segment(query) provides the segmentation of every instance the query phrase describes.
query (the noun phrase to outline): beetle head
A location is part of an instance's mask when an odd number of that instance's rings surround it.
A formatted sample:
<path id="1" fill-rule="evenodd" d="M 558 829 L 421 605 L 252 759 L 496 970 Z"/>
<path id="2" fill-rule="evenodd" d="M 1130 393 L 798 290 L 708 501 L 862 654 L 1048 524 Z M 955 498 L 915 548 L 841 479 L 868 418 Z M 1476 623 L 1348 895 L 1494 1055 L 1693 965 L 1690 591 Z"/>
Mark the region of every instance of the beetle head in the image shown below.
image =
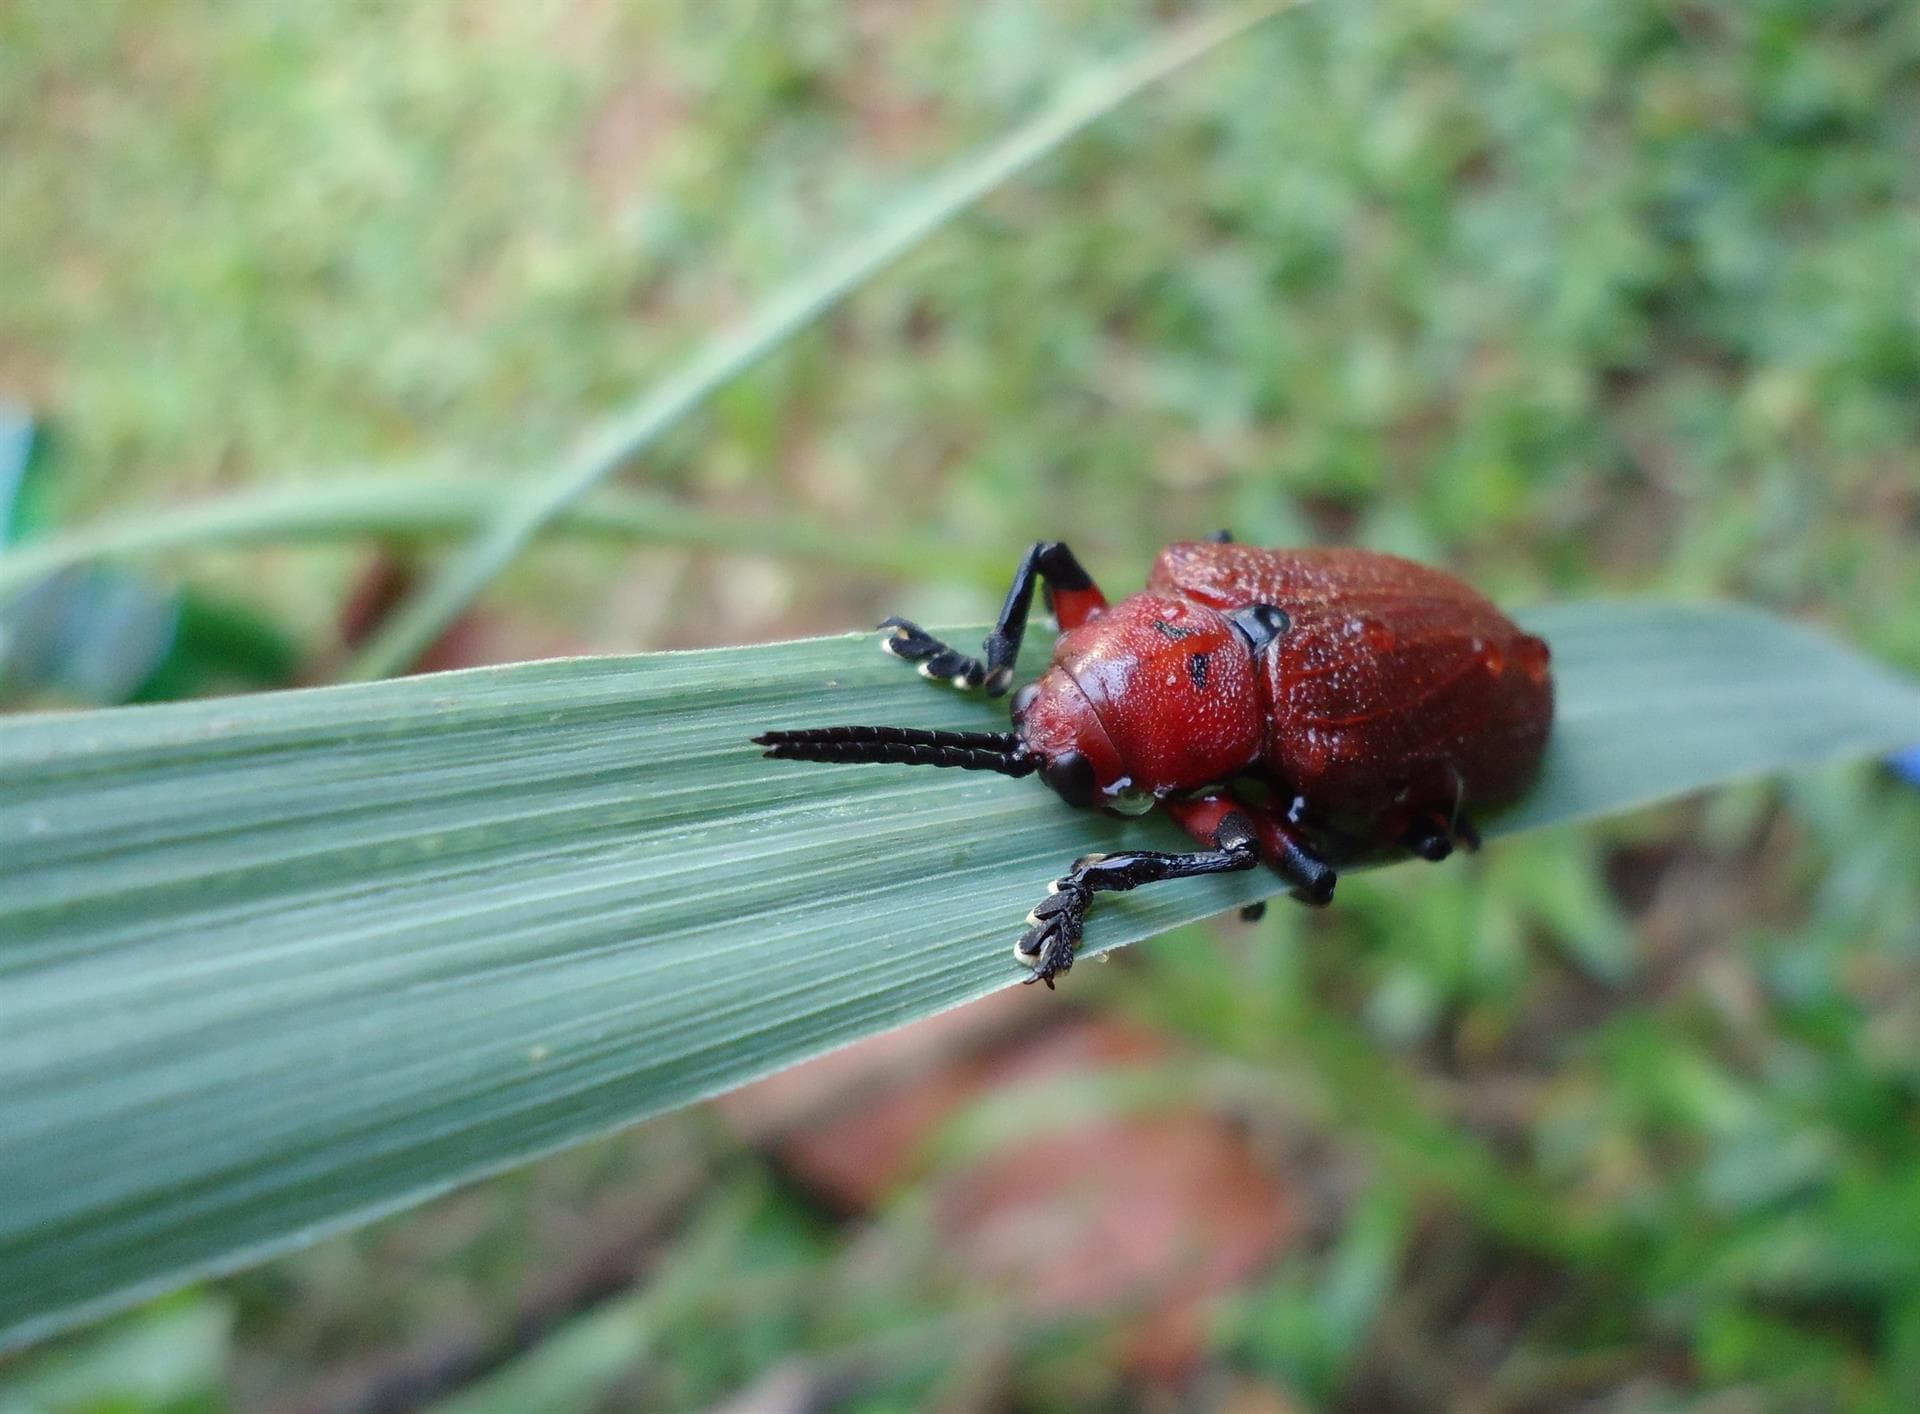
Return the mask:
<path id="1" fill-rule="evenodd" d="M 1176 596 L 1141 593 L 1062 635 L 1049 671 L 1014 696 L 1011 733 L 948 732 L 873 726 L 839 726 L 767 733 L 755 738 L 769 757 L 846 763 L 875 762 L 944 766 L 1022 776 L 1036 773 L 1069 804 L 1133 814 L 1149 810 L 1162 795 L 1228 779 L 1258 755 L 1264 723 L 1257 659 L 1285 624 L 1285 616 L 1241 620 L 1253 610 L 1219 611 Z"/>
<path id="2" fill-rule="evenodd" d="M 1025 752 L 1035 760 L 1042 778 L 1067 804 L 1082 808 L 1099 805 L 1126 810 L 1141 797 L 1131 791 L 1132 782 L 1098 715 L 1071 674 L 1056 664 L 1040 679 L 1021 688 L 1011 703 L 1014 731 Z M 1151 807 L 1150 793 L 1139 808 Z"/>
<path id="3" fill-rule="evenodd" d="M 1062 636 L 1049 673 L 1022 690 L 1014 702 L 1014 729 L 1027 750 L 1040 760 L 1043 777 L 1070 803 L 1138 813 L 1166 793 L 1227 779 L 1258 755 L 1264 726 L 1256 663 L 1261 649 L 1224 613 L 1173 595 L 1137 594 Z"/>

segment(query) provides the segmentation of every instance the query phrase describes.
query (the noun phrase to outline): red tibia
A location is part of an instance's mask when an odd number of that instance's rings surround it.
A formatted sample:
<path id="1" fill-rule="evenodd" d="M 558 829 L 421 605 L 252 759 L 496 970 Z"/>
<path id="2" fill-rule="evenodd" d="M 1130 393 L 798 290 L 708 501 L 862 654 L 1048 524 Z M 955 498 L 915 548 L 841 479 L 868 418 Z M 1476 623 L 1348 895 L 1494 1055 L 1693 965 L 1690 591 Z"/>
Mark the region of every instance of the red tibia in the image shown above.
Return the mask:
<path id="1" fill-rule="evenodd" d="M 1300 839 L 1285 819 L 1271 810 L 1245 804 L 1225 793 L 1198 798 L 1164 800 L 1162 806 L 1172 818 L 1197 841 L 1211 848 L 1221 821 L 1230 813 L 1239 813 L 1253 824 L 1259 843 L 1262 862 L 1278 870 L 1280 861 L 1287 859 L 1302 845 Z"/>
<path id="2" fill-rule="evenodd" d="M 1063 590 L 1051 589 L 1051 606 L 1060 630 L 1065 631 L 1078 627 L 1107 607 L 1107 601 L 1097 587 L 1090 585 L 1084 589 Z"/>

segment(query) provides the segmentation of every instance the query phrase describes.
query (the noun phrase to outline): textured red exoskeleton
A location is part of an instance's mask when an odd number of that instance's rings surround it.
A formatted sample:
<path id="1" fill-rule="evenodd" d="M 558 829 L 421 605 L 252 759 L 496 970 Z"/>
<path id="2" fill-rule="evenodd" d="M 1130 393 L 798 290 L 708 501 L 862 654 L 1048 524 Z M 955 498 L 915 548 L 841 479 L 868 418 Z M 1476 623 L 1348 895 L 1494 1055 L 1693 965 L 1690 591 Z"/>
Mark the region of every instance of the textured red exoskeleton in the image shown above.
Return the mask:
<path id="1" fill-rule="evenodd" d="M 892 761 L 1039 775 L 1069 803 L 1127 814 L 1162 808 L 1208 849 L 1183 854 L 1143 851 L 1081 858 L 1032 913 L 1015 955 L 1048 985 L 1071 966 L 1093 893 L 1266 864 L 1291 883 L 1293 896 L 1316 906 L 1331 900 L 1337 866 L 1409 852 L 1434 861 L 1479 842 L 1468 812 L 1514 801 L 1535 777 L 1552 724 L 1553 695 L 1548 648 L 1458 578 L 1398 557 L 1354 549 L 1268 550 L 1221 540 L 1170 544 L 1157 559 L 1145 590 L 1110 606 L 1067 548 L 1054 541 L 1034 545 L 1021 564 L 981 660 L 960 654 L 905 620 L 888 619 L 883 646 L 931 677 L 998 695 L 1009 688 L 1036 576 L 1043 580 L 1061 631 L 1047 673 L 1014 696 L 1011 733 L 936 732 L 857 726 L 770 732 L 754 739 L 771 757 L 840 762 Z"/>

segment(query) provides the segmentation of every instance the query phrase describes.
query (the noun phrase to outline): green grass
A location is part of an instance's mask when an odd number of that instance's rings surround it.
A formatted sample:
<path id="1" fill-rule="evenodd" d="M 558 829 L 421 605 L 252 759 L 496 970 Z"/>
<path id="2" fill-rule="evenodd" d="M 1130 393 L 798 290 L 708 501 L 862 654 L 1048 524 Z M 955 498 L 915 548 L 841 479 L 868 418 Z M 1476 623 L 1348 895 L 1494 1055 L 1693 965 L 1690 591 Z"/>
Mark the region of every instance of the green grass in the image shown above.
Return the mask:
<path id="1" fill-rule="evenodd" d="M 1307 6 L 1128 111 L 928 244 L 660 444 L 630 480 L 695 511 L 859 528 L 872 546 L 1002 546 L 1067 535 L 1110 588 L 1135 584 L 1159 541 L 1224 525 L 1255 541 L 1345 537 L 1454 564 L 1509 603 L 1626 592 L 1732 595 L 1822 623 L 1891 664 L 1920 670 L 1920 319 L 1911 294 L 1920 259 L 1920 13 L 1893 3 L 1371 3 Z M 758 6 L 616 3 L 375 8 L 25 0 L 0 13 L 0 161 L 10 178 L 0 283 L 0 382 L 58 419 L 66 522 L 422 459 L 478 477 L 560 462 L 575 438 L 908 187 L 1034 110 L 1066 66 L 1129 46 L 1176 5 Z M 1246 946 L 1191 929 L 1092 976 L 1081 998 L 1272 1071 L 1322 1101 L 1318 1151 L 1358 1167 L 1379 1197 L 1218 1316 L 1217 1367 L 1358 1402 L 1396 1375 L 1433 1397 L 1545 1404 L 1632 1388 L 1651 1400 L 1903 1408 L 1920 1375 L 1920 1278 L 1913 1272 L 1920 805 L 1877 774 L 1802 777 L 1578 834 L 1502 843 L 1479 872 L 1392 870 L 1355 881 L 1331 916 Z M 788 1354 L 862 1348 L 897 1327 L 977 1313 L 956 1347 L 1033 1406 L 1126 1398 L 1089 1337 L 999 1351 L 990 1304 L 945 1285 L 905 1192 L 869 1241 L 821 1227 L 794 1193 L 742 1180 L 664 1241 L 684 1252 L 652 1376 L 678 1405 L 721 1399 Z M 205 1300 L 236 1311 L 220 1400 L 312 1378 L 349 1351 L 512 1309 L 567 1180 L 547 1167 L 216 1288 Z M 1000 589 L 983 564 L 945 587 L 876 553 L 858 570 L 563 539 L 538 545 L 486 601 L 526 636 L 618 652 L 866 626 L 886 612 L 977 619 Z M 268 607 L 325 657 L 353 549 L 177 551 L 167 568 Z M 1511 1243 L 1520 1193 L 1549 1232 L 1600 1217 L 1641 1234 L 1631 1246 L 1541 1260 Z M 1481 1292 L 1521 1292 L 1526 1318 L 1491 1358 L 1453 1313 Z M 1467 1140 L 1524 1186 L 1489 1204 L 1454 1149 Z M 654 1125 L 574 1163 L 610 1166 L 679 1132 Z M 902 1365 L 894 1408 L 918 1403 L 928 1377 Z M 716 1172 L 756 1166 L 723 1142 Z"/>

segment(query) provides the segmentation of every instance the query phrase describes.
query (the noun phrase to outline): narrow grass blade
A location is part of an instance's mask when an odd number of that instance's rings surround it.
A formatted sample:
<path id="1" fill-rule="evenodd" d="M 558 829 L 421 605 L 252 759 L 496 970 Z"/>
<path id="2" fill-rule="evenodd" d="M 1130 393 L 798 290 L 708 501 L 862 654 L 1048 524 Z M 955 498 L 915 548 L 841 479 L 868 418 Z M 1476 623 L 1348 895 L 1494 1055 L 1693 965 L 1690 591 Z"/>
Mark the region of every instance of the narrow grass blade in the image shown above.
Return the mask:
<path id="1" fill-rule="evenodd" d="M 1010 950 L 1026 910 L 1076 854 L 1176 838 L 1161 820 L 1114 821 L 1068 810 L 1038 783 L 963 773 L 764 761 L 746 738 L 765 729 L 857 720 L 976 731 L 1004 724 L 1004 709 L 927 685 L 860 636 L 695 653 L 562 661 L 220 701 L 0 721 L 0 1344 L 18 1343 L 205 1273 L 227 1270 L 406 1205 L 471 1179 L 1016 982 Z M 1566 605 L 1521 616 L 1553 644 L 1561 699 L 1556 741 L 1538 791 L 1488 833 L 1576 820 L 1757 772 L 1885 751 L 1920 741 L 1920 690 L 1812 632 L 1739 608 L 1632 604 Z M 1100 901 L 1088 947 L 1104 950 L 1253 899 L 1279 882 L 1266 873 L 1180 881 Z"/>
<path id="2" fill-rule="evenodd" d="M 1047 109 L 930 185 L 875 228 L 773 295 L 743 325 L 719 337 L 633 406 L 599 427 L 555 473 L 526 482 L 481 534 L 462 550 L 385 627 L 354 662 L 352 676 L 365 680 L 403 671 L 527 544 L 542 527 L 735 378 L 981 198 L 1141 91 L 1299 0 L 1260 0 L 1193 23 L 1153 41 L 1138 53 L 1069 81 Z"/>
<path id="3" fill-rule="evenodd" d="M 256 489 L 196 505 L 153 509 L 43 537 L 0 552 L 0 602 L 44 576 L 73 565 L 183 550 L 276 543 L 345 541 L 372 538 L 424 540 L 471 534 L 493 518 L 507 487 L 493 491 L 469 477 L 382 476 Z M 1005 575 L 1005 553 L 940 541 L 918 542 L 892 536 L 861 540 L 825 526 L 789 519 L 775 521 L 724 515 L 641 492 L 603 490 L 587 502 L 569 506 L 539 529 L 641 544 L 682 545 L 820 560 L 851 568 L 924 577 L 943 574 L 969 582 Z"/>

